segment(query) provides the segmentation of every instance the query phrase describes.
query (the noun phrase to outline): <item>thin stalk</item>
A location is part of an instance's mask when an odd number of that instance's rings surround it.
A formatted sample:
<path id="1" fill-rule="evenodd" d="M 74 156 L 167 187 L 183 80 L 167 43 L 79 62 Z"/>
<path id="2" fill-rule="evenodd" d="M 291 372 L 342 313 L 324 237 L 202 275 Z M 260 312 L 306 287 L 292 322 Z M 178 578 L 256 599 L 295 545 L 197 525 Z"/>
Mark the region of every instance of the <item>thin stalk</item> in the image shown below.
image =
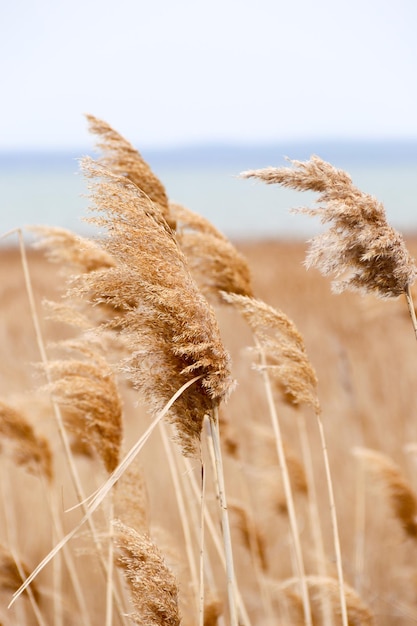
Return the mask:
<path id="1" fill-rule="evenodd" d="M 406 288 L 405 295 L 407 304 L 413 327 L 414 332 L 417 340 L 417 320 L 414 307 L 411 290 L 411 286 L 407 284 L 407 290 Z"/>
<path id="2" fill-rule="evenodd" d="M 343 626 L 348 626 L 348 618 L 346 598 L 344 588 L 344 579 L 339 535 L 333 487 L 327 450 L 327 446 L 324 433 L 323 425 L 318 411 L 316 411 L 316 416 L 319 430 L 325 468 L 327 488 L 330 505 L 330 511 L 336 560 L 339 587 L 342 622 Z"/>
<path id="3" fill-rule="evenodd" d="M 217 408 L 209 420 L 210 433 L 213 444 L 216 468 L 219 503 L 221 511 L 222 528 L 226 562 L 227 589 L 228 595 L 231 626 L 238 626 L 238 616 L 235 593 L 236 583 L 234 569 L 232 545 L 225 487 L 223 465 L 221 452 L 218 413 Z"/>
<path id="4" fill-rule="evenodd" d="M 307 434 L 305 416 L 297 412 L 297 425 L 301 445 L 302 455 L 306 471 L 307 486 L 308 492 L 308 502 L 310 522 L 315 548 L 318 574 L 323 577 L 327 577 L 326 559 L 322 532 L 321 528 L 317 494 L 315 485 L 313 464 L 311 452 L 311 448 Z M 325 624 L 329 626 L 333 625 L 333 620 L 330 600 L 324 590 L 321 599 Z"/>
<path id="5" fill-rule="evenodd" d="M 13 508 L 13 499 L 10 490 L 10 485 L 4 480 L 5 472 L 1 472 L 1 478 L 0 482 L 2 494 L 2 498 L 4 505 L 4 510 L 6 525 L 5 531 L 7 540 L 8 548 L 17 568 L 20 577 L 23 581 L 26 575 L 24 571 L 18 556 L 17 533 L 17 525 Z M 31 588 L 27 589 L 29 601 L 36 619 L 38 626 L 47 626 L 46 622 L 45 622 L 34 595 L 34 594 Z M 7 502 L 11 506 L 5 506 Z"/>
<path id="6" fill-rule="evenodd" d="M 48 383 L 52 383 L 48 367 L 48 359 L 38 317 L 26 253 L 23 236 L 21 229 L 17 229 L 22 266 L 31 315 L 38 347 Z M 78 501 L 80 502 L 85 515 L 88 509 L 84 503 L 86 498 L 73 457 L 59 406 L 52 396 L 51 399 L 54 415 L 64 452 L 70 471 L 71 477 Z M 107 578 L 106 565 L 97 531 L 91 517 L 86 517 L 89 526 L 105 578 Z M 118 609 L 120 618 L 123 623 L 127 624 L 126 620 L 120 599 L 114 586 L 113 591 Z"/>
<path id="7" fill-rule="evenodd" d="M 108 546 L 107 569 L 106 592 L 106 617 L 105 626 L 112 626 L 113 622 L 113 572 L 114 554 L 113 531 L 113 527 L 112 523 L 114 518 L 114 505 L 113 492 L 111 492 L 109 496 L 110 500 L 109 505 L 109 529 Z"/>
<path id="8" fill-rule="evenodd" d="M 91 500 L 83 517 L 77 524 L 55 547 L 39 564 L 16 592 L 8 606 L 12 606 L 17 599 L 43 569 L 68 542 L 89 519 L 93 513 L 97 510 L 105 498 L 129 466 L 134 460 L 147 441 L 160 420 L 164 417 L 174 403 L 184 391 L 198 380 L 202 378 L 202 374 L 188 381 L 174 394 L 135 444 L 131 448 L 124 458 Z"/>
<path id="9" fill-rule="evenodd" d="M 205 506 L 204 514 L 204 518 L 215 548 L 223 568 L 226 570 L 226 561 L 223 546 L 215 525 L 208 509 Z M 238 604 L 240 621 L 242 622 L 243 626 L 252 626 L 251 622 L 238 587 L 236 586 L 235 592 Z M 182 457 L 187 470 L 187 475 L 189 478 L 191 487 L 195 497 L 199 500 L 201 497 L 201 493 L 199 489 L 194 475 L 193 474 L 191 464 L 188 458 Z"/>
<path id="10" fill-rule="evenodd" d="M 186 507 L 180 480 L 169 437 L 168 437 L 163 423 L 159 422 L 158 426 L 169 468 L 174 487 L 174 491 L 181 522 L 185 542 L 185 546 L 190 572 L 192 587 L 195 595 L 199 587 L 198 576 L 195 563 L 195 558 L 192 546 L 192 541 L 190 523 L 187 514 Z"/>
<path id="11" fill-rule="evenodd" d="M 294 500 L 291 487 L 288 468 L 285 455 L 281 431 L 275 405 L 264 352 L 261 346 L 255 337 L 256 344 L 260 354 L 264 384 L 269 408 L 272 425 L 274 432 L 278 457 L 282 474 L 283 484 L 287 507 L 296 562 L 296 570 L 300 582 L 302 602 L 303 604 L 304 618 L 306 626 L 312 626 L 312 619 L 311 608 L 306 577 L 297 519 L 295 512 Z"/>
<path id="12" fill-rule="evenodd" d="M 356 481 L 355 498 L 356 502 L 355 513 L 355 538 L 354 581 L 354 586 L 360 595 L 362 591 L 364 571 L 365 549 L 366 508 L 364 470 L 361 462 L 357 459 L 356 466 Z"/>
<path id="13" fill-rule="evenodd" d="M 202 458 L 201 461 L 201 495 L 200 518 L 200 548 L 199 571 L 199 626 L 204 626 L 205 593 L 204 577 L 205 549 L 205 525 L 204 521 L 205 507 L 206 479 L 205 472 L 205 466 Z"/>

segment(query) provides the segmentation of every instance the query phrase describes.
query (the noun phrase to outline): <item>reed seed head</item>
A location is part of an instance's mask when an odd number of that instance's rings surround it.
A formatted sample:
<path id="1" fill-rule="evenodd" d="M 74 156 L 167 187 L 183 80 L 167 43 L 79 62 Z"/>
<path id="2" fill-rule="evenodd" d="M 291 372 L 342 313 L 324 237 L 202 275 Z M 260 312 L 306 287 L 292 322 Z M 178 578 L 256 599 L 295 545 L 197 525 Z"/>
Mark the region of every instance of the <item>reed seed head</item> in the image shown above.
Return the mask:
<path id="1" fill-rule="evenodd" d="M 404 476 L 400 468 L 387 456 L 380 452 L 365 448 L 355 447 L 353 453 L 362 460 L 376 477 L 380 480 L 384 490 L 387 494 L 390 506 L 395 517 L 401 524 L 406 534 L 411 538 L 417 540 L 417 497 L 409 483 Z"/>
<path id="2" fill-rule="evenodd" d="M 177 222 L 177 238 L 190 266 L 192 272 L 204 293 L 215 296 L 218 300 L 222 291 L 252 296 L 251 273 L 245 258 L 238 251 L 233 244 L 216 229 L 209 221 L 180 205 L 170 203 L 171 211 Z"/>
<path id="3" fill-rule="evenodd" d="M 163 216 L 172 228 L 175 229 L 175 221 L 171 219 L 167 194 L 164 186 L 138 151 L 123 137 L 106 122 L 91 115 L 86 115 L 90 132 L 98 136 L 97 146 L 103 153 L 99 163 L 118 175 L 126 177 L 138 187 L 152 202 L 158 206 Z"/>
<path id="4" fill-rule="evenodd" d="M 316 267 L 324 275 L 334 275 L 336 279 L 332 284 L 334 291 L 339 292 L 347 289 L 376 294 L 380 297 L 396 297 L 406 292 L 416 278 L 415 264 L 408 251 L 402 236 L 388 224 L 384 207 L 376 198 L 361 191 L 353 185 L 351 178 L 347 173 L 334 167 L 316 156 L 305 162 L 291 161 L 293 167 L 268 168 L 243 172 L 241 176 L 247 178 L 255 177 L 269 184 L 276 184 L 302 191 L 310 190 L 319 193 L 317 201 L 321 207 L 296 209 L 294 211 L 320 217 L 322 223 L 331 224 L 328 230 L 312 238 L 305 262 L 307 267 Z"/>
<path id="5" fill-rule="evenodd" d="M 48 366 L 52 381 L 48 387 L 56 401 L 66 409 L 65 421 L 69 429 L 83 441 L 85 441 L 96 450 L 109 473 L 113 471 L 119 463 L 123 429 L 122 422 L 123 413 L 122 404 L 113 371 L 100 353 L 85 342 L 81 341 L 67 343 L 67 347 L 76 350 L 87 357 L 89 361 L 76 359 L 61 360 L 51 361 Z"/>
<path id="6" fill-rule="evenodd" d="M 0 438 L 8 440 L 13 447 L 13 457 L 16 464 L 23 467 L 30 473 L 37 475 L 41 474 L 50 482 L 53 477 L 53 472 L 52 453 L 48 441 L 43 437 L 36 434 L 32 426 L 21 412 L 0 401 Z"/>
<path id="7" fill-rule="evenodd" d="M 174 575 L 167 566 L 157 547 L 147 535 L 139 534 L 133 529 L 125 525 L 119 520 L 114 520 L 113 524 L 114 534 L 114 541 L 118 552 L 116 563 L 121 570 L 129 586 L 132 601 L 135 608 L 135 613 L 132 617 L 136 623 L 151 626 L 179 626 L 181 621 L 178 606 L 178 588 Z"/>
<path id="8" fill-rule="evenodd" d="M 231 388 L 230 359 L 222 344 L 214 312 L 196 286 L 173 232 L 148 197 L 126 178 L 118 176 L 90 160 L 85 160 L 83 168 L 92 180 L 92 197 L 101 217 L 94 219 L 107 228 L 109 236 L 104 243 L 105 247 L 118 262 L 115 267 L 81 276 L 77 293 L 88 298 L 91 304 L 110 304 L 114 313 L 103 326 L 117 329 L 124 337 L 131 353 L 124 363 L 124 369 L 136 388 L 142 391 L 156 414 L 183 384 L 195 376 L 203 377 L 185 392 L 173 405 L 170 416 L 175 424 L 184 452 L 193 454 L 199 441 L 203 420 L 228 394 Z"/>
<path id="9" fill-rule="evenodd" d="M 316 412 L 320 410 L 317 394 L 317 377 L 307 355 L 302 337 L 291 320 L 282 312 L 257 299 L 223 292 L 224 299 L 238 310 L 246 320 L 253 332 L 258 342 L 258 350 L 264 354 L 266 361 L 266 368 L 272 379 L 276 381 L 278 390 L 284 393 L 286 401 L 290 400 L 293 405 L 306 404 L 312 406 Z"/>

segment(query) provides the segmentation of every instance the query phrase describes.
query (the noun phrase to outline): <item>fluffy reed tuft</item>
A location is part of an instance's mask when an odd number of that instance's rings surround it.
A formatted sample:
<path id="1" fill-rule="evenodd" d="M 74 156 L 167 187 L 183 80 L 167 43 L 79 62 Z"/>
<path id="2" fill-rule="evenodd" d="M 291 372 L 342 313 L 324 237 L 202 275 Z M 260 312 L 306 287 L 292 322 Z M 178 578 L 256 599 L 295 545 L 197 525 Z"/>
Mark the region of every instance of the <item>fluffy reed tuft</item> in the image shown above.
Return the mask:
<path id="1" fill-rule="evenodd" d="M 68 428 L 82 440 L 94 448 L 102 460 L 106 469 L 110 474 L 119 464 L 123 429 L 122 420 L 123 415 L 122 404 L 113 372 L 103 356 L 98 352 L 97 348 L 90 345 L 85 341 L 62 342 L 62 346 L 80 353 L 89 360 L 73 359 L 51 361 L 48 366 L 52 381 L 48 386 L 55 400 L 62 406 L 66 408 L 65 420 Z"/>
<path id="2" fill-rule="evenodd" d="M 399 521 L 406 534 L 415 541 L 417 538 L 417 497 L 412 488 L 404 476 L 400 468 L 388 457 L 384 454 L 380 452 L 366 448 L 356 447 L 352 452 L 358 457 L 363 460 L 372 472 L 381 482 L 388 496 L 390 506 L 396 519 Z"/>
<path id="3" fill-rule="evenodd" d="M 29 574 L 30 570 L 26 565 L 22 563 L 18 566 L 15 559 L 6 547 L 0 544 L 0 591 L 9 592 L 14 592 L 22 583 Z M 35 601 L 39 602 L 39 592 L 35 583 L 32 583 L 31 588 Z"/>
<path id="4" fill-rule="evenodd" d="M 116 561 L 128 583 L 135 612 L 131 617 L 135 623 L 151 626 L 179 626 L 181 621 L 178 606 L 178 587 L 174 576 L 166 564 L 156 546 L 148 536 L 139 534 L 133 529 L 125 525 L 119 520 L 114 520 L 113 524 L 114 534 L 114 539 L 118 553 Z"/>
<path id="5" fill-rule="evenodd" d="M 278 388 L 293 405 L 305 404 L 310 405 L 318 412 L 320 407 L 317 395 L 317 377 L 306 353 L 303 339 L 293 323 L 283 312 L 277 310 L 258 299 L 232 294 L 223 293 L 223 298 L 239 310 L 251 328 L 266 356 L 268 371 L 273 379 L 277 382 Z"/>
<path id="6" fill-rule="evenodd" d="M 171 219 L 167 194 L 164 186 L 138 151 L 123 137 L 106 122 L 91 115 L 86 115 L 90 132 L 100 137 L 97 146 L 104 154 L 100 159 L 101 164 L 118 175 L 126 177 L 132 182 L 154 203 L 158 206 L 164 217 L 171 227 L 175 230 L 175 222 Z"/>
<path id="7" fill-rule="evenodd" d="M 170 203 L 171 211 L 177 222 L 177 237 L 183 251 L 186 256 L 193 274 L 204 292 L 219 297 L 219 292 L 224 291 L 243 295 L 252 296 L 251 273 L 245 258 L 237 250 L 228 239 L 224 236 L 206 219 L 178 204 Z"/>
<path id="8" fill-rule="evenodd" d="M 249 551 L 259 564 L 262 570 L 266 572 L 268 568 L 267 551 L 266 543 L 264 535 L 258 527 L 255 521 L 245 506 L 235 501 L 228 500 L 228 507 L 232 514 L 232 519 L 234 519 L 234 526 L 238 531 L 244 546 Z"/>
<path id="9" fill-rule="evenodd" d="M 16 464 L 23 467 L 30 473 L 37 475 L 41 474 L 50 482 L 53 477 L 53 473 L 52 454 L 47 439 L 36 434 L 33 428 L 21 412 L 0 401 L 0 438 L 8 439 L 13 446 L 13 457 Z"/>
<path id="10" fill-rule="evenodd" d="M 335 616 L 340 615 L 339 596 L 339 584 L 337 580 L 329 577 L 317 576 L 310 575 L 306 577 L 309 593 L 313 603 L 321 606 L 324 593 L 331 603 L 332 608 L 332 612 Z M 345 583 L 344 588 L 348 614 L 348 624 L 354 626 L 371 626 L 376 622 L 373 614 L 369 608 L 362 600 L 355 590 Z M 280 584 L 279 589 L 286 595 L 289 591 L 289 597 L 298 583 L 297 579 L 289 579 Z"/>
<path id="11" fill-rule="evenodd" d="M 33 226 L 29 228 L 40 237 L 34 244 L 35 248 L 45 250 L 47 258 L 52 262 L 64 264 L 78 271 L 85 272 L 89 272 L 104 268 L 115 266 L 115 261 L 105 250 L 92 240 L 80 236 L 68 230 L 63 228 L 44 226 Z"/>
<path id="12" fill-rule="evenodd" d="M 306 258 L 307 267 L 316 266 L 323 275 L 333 275 L 338 279 L 333 282 L 334 291 L 339 292 L 347 289 L 356 290 L 367 293 L 372 292 L 381 297 L 396 297 L 406 292 L 416 278 L 416 267 L 406 247 L 402 236 L 387 223 L 384 206 L 370 195 L 362 192 L 354 186 L 349 174 L 314 156 L 307 162 L 291 161 L 294 167 L 268 168 L 243 172 L 241 176 L 247 178 L 257 178 L 269 184 L 278 184 L 302 191 L 311 190 L 319 193 L 318 202 L 324 205 L 319 207 L 298 209 L 294 211 L 320 217 L 322 223 L 331 223 L 330 229 L 312 239 Z"/>
<path id="13" fill-rule="evenodd" d="M 230 358 L 222 344 L 214 313 L 192 279 L 185 259 L 172 232 L 160 212 L 138 188 L 124 177 L 118 176 L 89 159 L 83 162 L 85 174 L 94 180 L 91 187 L 96 208 L 102 215 L 92 220 L 107 227 L 111 235 L 105 242 L 105 247 L 118 262 L 115 267 L 81 276 L 77 293 L 87 297 L 94 304 L 104 303 L 112 306 L 114 316 L 106 322 L 105 327 L 119 329 L 132 352 L 125 362 L 125 370 L 135 387 L 143 392 L 156 414 L 189 378 L 199 375 L 203 377 L 177 400 L 171 410 L 170 417 L 177 427 L 177 432 L 185 453 L 193 453 L 199 441 L 204 415 L 209 414 L 228 394 L 231 387 Z"/>
<path id="14" fill-rule="evenodd" d="M 115 498 L 115 509 L 117 517 L 126 525 L 136 529 L 139 532 L 146 532 L 149 527 L 149 517 L 150 515 L 148 493 L 146 487 L 145 477 L 142 470 L 136 462 L 127 468 L 118 482 L 118 487 Z"/>

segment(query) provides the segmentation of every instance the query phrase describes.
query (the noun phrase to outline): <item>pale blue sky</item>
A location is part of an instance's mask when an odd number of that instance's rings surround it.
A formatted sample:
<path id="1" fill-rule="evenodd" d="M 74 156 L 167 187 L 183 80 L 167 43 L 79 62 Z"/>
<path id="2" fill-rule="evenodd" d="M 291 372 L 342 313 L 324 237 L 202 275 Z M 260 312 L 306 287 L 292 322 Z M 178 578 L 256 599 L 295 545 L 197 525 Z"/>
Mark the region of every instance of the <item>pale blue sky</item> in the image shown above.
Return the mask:
<path id="1" fill-rule="evenodd" d="M 0 150 L 28 148 L 77 148 L 91 145 L 82 113 L 89 112 L 106 120 L 140 148 L 211 141 L 244 142 L 318 138 L 368 138 L 417 137 L 417 2 L 413 0 L 222 0 L 201 1 L 193 0 L 16 0 L 0 3 L 0 61 L 1 81 Z"/>

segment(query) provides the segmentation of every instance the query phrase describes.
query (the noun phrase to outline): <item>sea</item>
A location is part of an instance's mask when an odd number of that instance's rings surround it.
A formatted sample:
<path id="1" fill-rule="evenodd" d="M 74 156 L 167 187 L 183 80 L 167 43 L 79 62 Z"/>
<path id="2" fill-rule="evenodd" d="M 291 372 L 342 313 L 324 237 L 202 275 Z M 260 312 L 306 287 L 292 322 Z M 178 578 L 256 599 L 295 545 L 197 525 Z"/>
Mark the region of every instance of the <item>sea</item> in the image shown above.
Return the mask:
<path id="1" fill-rule="evenodd" d="M 417 139 L 397 141 L 316 141 L 261 145 L 193 145 L 161 150 L 145 150 L 140 152 L 167 189 L 169 198 L 206 217 L 220 230 L 233 240 L 292 239 L 308 239 L 323 229 L 319 219 L 290 212 L 295 208 L 313 206 L 316 200 L 316 194 L 288 190 L 276 185 L 266 185 L 258 181 L 242 179 L 239 175 L 242 171 L 270 166 L 279 167 L 288 165 L 287 159 L 305 160 L 314 154 L 349 173 L 357 187 L 374 196 L 384 204 L 388 221 L 403 234 L 417 234 Z M 0 236 L 5 235 L 0 241 L 3 245 L 13 243 L 14 234 L 6 234 L 15 229 L 39 224 L 66 228 L 83 235 L 99 234 L 85 220 L 91 213 L 87 187 L 79 166 L 79 158 L 87 155 L 98 157 L 93 151 L 80 149 L 72 151 L 36 152 L 0 152 Z"/>

